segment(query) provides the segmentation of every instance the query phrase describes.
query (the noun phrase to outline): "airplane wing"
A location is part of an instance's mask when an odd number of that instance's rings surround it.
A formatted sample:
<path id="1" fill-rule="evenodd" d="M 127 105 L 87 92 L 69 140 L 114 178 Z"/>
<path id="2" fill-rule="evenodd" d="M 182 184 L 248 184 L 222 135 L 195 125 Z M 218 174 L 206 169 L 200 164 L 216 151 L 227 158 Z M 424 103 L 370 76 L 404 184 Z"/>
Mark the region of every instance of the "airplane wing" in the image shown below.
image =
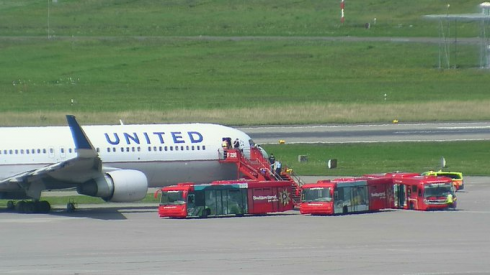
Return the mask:
<path id="1" fill-rule="evenodd" d="M 0 180 L 0 186 L 5 190 L 17 191 L 22 188 L 28 196 L 39 200 L 42 191 L 46 189 L 50 189 L 54 187 L 59 188 L 69 188 L 98 176 L 102 174 L 102 162 L 93 146 L 83 130 L 73 115 L 67 115 L 67 119 L 75 144 L 77 157 L 71 159 L 28 171 Z"/>

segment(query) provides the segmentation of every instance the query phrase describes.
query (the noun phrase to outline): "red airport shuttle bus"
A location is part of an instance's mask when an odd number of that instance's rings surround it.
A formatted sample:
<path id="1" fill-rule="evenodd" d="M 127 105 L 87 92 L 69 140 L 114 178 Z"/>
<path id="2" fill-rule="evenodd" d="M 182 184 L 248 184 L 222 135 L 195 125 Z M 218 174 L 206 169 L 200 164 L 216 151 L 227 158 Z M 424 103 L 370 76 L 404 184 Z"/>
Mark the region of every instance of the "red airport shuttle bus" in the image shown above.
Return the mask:
<path id="1" fill-rule="evenodd" d="M 387 177 L 371 178 L 342 178 L 331 180 L 323 180 L 313 184 L 306 184 L 301 187 L 301 195 L 300 214 L 329 215 L 377 211 L 388 207 L 392 202 L 392 196 L 390 196 L 391 186 L 391 179 Z"/>
<path id="2" fill-rule="evenodd" d="M 209 184 L 205 184 L 181 183 L 177 185 L 165 187 L 161 189 L 161 196 L 159 208 L 159 216 L 177 218 L 198 217 L 205 218 L 207 217 L 255 215 L 292 210 L 294 206 L 292 199 L 292 186 L 290 181 L 267 181 L 245 180 L 235 180 L 233 181 L 216 181 Z"/>
<path id="3" fill-rule="evenodd" d="M 414 177 L 398 178 L 393 178 L 393 186 L 395 198 L 395 208 L 419 210 L 423 211 L 447 209 L 451 206 L 446 202 L 449 194 L 453 197 L 453 203 L 452 208 L 456 208 L 456 204 L 455 187 L 451 178 L 438 176 L 412 176 Z"/>
<path id="4" fill-rule="evenodd" d="M 301 187 L 301 195 L 300 214 L 329 215 L 353 213 L 376 211 L 383 209 L 409 209 L 422 211 L 454 208 L 456 207 L 456 201 L 455 190 L 452 179 L 447 177 L 424 176 L 414 173 L 388 173 L 384 174 L 377 174 L 367 175 L 357 178 L 342 178 L 331 180 L 319 181 L 313 184 L 306 184 Z M 449 193 L 453 198 L 453 204 L 451 205 L 446 202 Z"/>

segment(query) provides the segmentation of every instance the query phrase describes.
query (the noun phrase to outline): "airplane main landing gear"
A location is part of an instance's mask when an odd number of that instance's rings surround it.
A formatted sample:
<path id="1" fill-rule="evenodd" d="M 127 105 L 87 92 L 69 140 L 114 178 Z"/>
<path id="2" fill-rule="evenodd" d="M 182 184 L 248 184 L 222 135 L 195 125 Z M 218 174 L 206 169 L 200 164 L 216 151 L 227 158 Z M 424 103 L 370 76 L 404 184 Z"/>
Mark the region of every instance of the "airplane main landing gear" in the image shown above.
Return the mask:
<path id="1" fill-rule="evenodd" d="M 50 203 L 46 201 L 20 201 L 16 203 L 12 202 L 14 201 L 9 201 L 7 204 L 7 209 L 10 210 L 14 210 L 18 213 L 30 214 L 33 213 L 49 213 L 51 209 Z"/>
<path id="2" fill-rule="evenodd" d="M 76 203 L 73 201 L 69 201 L 67 204 L 66 208 L 68 213 L 74 212 L 76 209 Z"/>

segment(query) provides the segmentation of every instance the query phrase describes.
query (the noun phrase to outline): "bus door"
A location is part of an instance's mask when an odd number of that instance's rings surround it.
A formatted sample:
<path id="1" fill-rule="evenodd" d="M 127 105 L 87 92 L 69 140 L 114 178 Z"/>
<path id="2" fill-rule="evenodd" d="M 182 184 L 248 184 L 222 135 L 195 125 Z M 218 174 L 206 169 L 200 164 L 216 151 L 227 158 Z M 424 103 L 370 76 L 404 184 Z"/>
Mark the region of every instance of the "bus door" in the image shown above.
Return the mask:
<path id="1" fill-rule="evenodd" d="M 352 192 L 351 197 L 351 207 L 348 212 L 358 212 L 367 211 L 369 207 L 368 203 L 367 194 L 367 186 L 356 186 L 351 188 Z"/>
<path id="2" fill-rule="evenodd" d="M 212 190 L 206 190 L 205 193 L 205 202 L 206 208 L 210 210 L 209 213 L 210 216 L 223 215 L 223 209 L 222 190 L 210 189 Z"/>
<path id="3" fill-rule="evenodd" d="M 406 205 L 406 201 L 405 197 L 406 191 L 406 185 L 402 184 L 394 184 L 393 187 L 394 195 L 395 201 L 394 199 L 394 204 L 395 208 L 404 208 Z"/>
<path id="4" fill-rule="evenodd" d="M 351 188 L 350 186 L 337 186 L 336 190 L 334 192 L 334 214 L 339 214 L 343 213 L 344 214 L 348 213 L 351 202 L 352 193 Z"/>

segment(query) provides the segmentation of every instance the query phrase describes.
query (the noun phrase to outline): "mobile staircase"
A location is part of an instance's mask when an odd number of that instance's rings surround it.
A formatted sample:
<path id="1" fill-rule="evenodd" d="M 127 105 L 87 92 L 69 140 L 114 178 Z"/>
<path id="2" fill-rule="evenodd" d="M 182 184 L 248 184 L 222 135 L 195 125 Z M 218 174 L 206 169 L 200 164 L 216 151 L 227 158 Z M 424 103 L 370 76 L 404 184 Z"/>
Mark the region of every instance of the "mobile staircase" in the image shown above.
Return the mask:
<path id="1" fill-rule="evenodd" d="M 248 159 L 241 150 L 235 149 L 219 150 L 220 159 L 220 163 L 234 163 L 237 167 L 237 178 L 242 178 L 261 181 L 289 181 L 292 186 L 292 192 L 291 196 L 296 207 L 300 202 L 300 197 L 299 193 L 300 187 L 303 183 L 299 177 L 293 174 L 291 169 L 283 169 L 279 174 L 272 170 L 270 162 L 262 154 L 261 150 L 253 146 L 250 150 L 250 156 Z"/>

